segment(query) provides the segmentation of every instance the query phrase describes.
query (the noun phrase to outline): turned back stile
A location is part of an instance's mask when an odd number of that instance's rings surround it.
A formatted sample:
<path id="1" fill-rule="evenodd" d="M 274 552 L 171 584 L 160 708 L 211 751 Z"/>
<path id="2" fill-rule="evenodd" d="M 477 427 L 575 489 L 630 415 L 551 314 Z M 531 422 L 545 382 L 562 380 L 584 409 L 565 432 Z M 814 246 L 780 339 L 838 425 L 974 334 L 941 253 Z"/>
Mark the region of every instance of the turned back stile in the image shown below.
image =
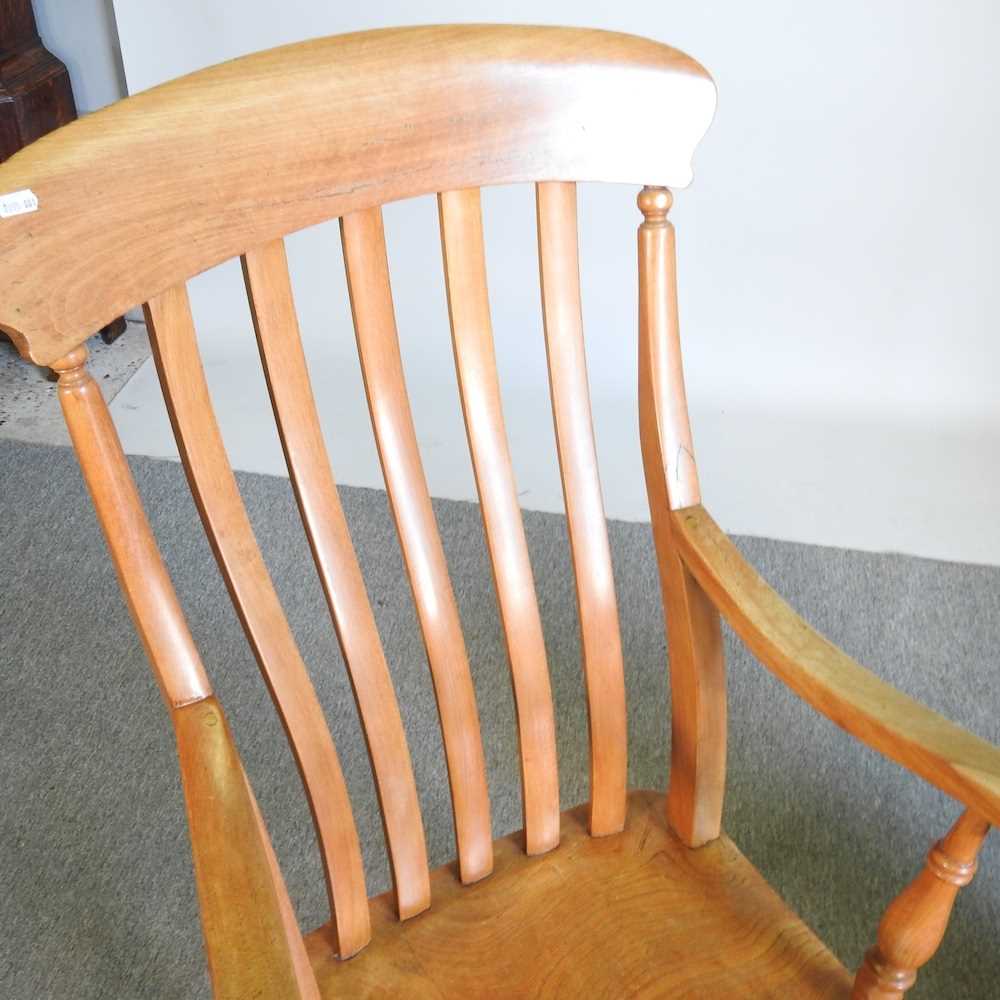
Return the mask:
<path id="1" fill-rule="evenodd" d="M 540 300 L 554 425 L 575 582 L 590 736 L 590 834 L 611 835 L 625 824 L 628 750 L 621 638 L 590 407 L 579 280 L 576 181 L 688 184 L 692 154 L 714 111 L 715 89 L 703 68 L 675 49 L 629 36 L 571 29 L 457 26 L 405 29 L 322 40 L 248 57 L 145 93 L 80 123 L 65 140 L 44 140 L 3 167 L 5 184 L 33 187 L 43 208 L 33 221 L 5 220 L 17 244 L 0 248 L 0 261 L 17 278 L 0 304 L 0 322 L 25 356 L 57 368 L 68 423 L 132 612 L 170 709 L 177 733 L 213 979 L 239 994 L 241 956 L 222 958 L 212 943 L 233 934 L 241 899 L 264 897 L 267 917 L 246 940 L 264 956 L 282 941 L 278 995 L 315 996 L 287 895 L 243 769 L 160 559 L 109 415 L 76 350 L 90 328 L 143 301 L 156 367 L 182 461 L 208 539 L 293 751 L 312 813 L 328 886 L 335 950 L 345 958 L 363 949 L 371 934 L 361 851 L 338 755 L 310 676 L 284 613 L 243 504 L 214 413 L 187 292 L 188 279 L 225 259 L 240 258 L 259 353 L 294 495 L 355 697 L 382 812 L 398 916 L 405 920 L 432 906 L 424 828 L 401 713 L 324 442 L 298 326 L 283 237 L 308 225 L 339 218 L 354 330 L 374 436 L 433 683 L 448 773 L 460 880 L 469 884 L 490 875 L 494 862 L 486 766 L 468 653 L 414 428 L 397 334 L 381 205 L 424 193 L 438 196 L 441 249 L 455 368 L 516 704 L 526 851 L 538 855 L 559 846 L 559 767 L 549 665 L 505 426 L 492 331 L 480 187 L 508 183 L 535 183 Z M 717 833 L 724 762 L 724 708 L 718 621 L 669 546 L 667 513 L 678 504 L 662 446 L 674 447 L 678 412 L 661 410 L 663 386 L 651 383 L 648 365 L 677 364 L 671 238 L 664 241 L 644 195 L 640 255 L 640 408 L 647 482 L 654 518 L 664 595 L 671 607 L 670 637 L 682 650 L 671 682 L 689 720 L 676 723 L 672 820 L 684 841 L 703 842 Z M 97 226 L 77 204 L 77 190 L 104 191 L 113 175 L 115 189 Z M 245 863 L 203 847 L 220 836 L 221 824 L 248 853 Z"/>
<path id="2" fill-rule="evenodd" d="M 176 735 L 203 929 L 213 983 L 235 995 L 269 994 L 299 1000 L 318 1000 L 318 990 L 274 853 L 222 711 L 215 698 L 155 542 L 101 391 L 85 368 L 86 350 L 80 347 L 54 362 L 60 402 L 82 471 L 132 615 L 164 697 Z M 344 947 L 360 948 L 368 941 L 369 911 L 344 905 L 339 926 L 352 928 L 342 938 Z M 350 843 L 344 857 L 351 863 Z"/>

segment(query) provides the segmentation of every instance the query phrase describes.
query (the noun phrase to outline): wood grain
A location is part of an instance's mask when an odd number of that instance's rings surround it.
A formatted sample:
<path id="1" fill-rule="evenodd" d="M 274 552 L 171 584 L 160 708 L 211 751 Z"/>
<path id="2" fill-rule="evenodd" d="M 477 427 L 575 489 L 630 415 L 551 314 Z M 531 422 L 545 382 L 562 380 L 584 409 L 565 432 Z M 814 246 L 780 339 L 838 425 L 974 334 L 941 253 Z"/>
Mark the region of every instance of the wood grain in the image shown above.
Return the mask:
<path id="1" fill-rule="evenodd" d="M 681 52 L 644 38 L 594 30 L 505 25 L 444 25 L 365 32 L 303 42 L 223 63 L 128 98 L 45 137 L 0 166 L 0 194 L 30 187 L 39 197 L 39 212 L 3 220 L 0 265 L 5 284 L 0 303 L 0 326 L 36 364 L 50 364 L 125 310 L 224 260 L 290 232 L 367 207 L 421 193 L 538 179 L 579 179 L 640 183 L 651 177 L 678 187 L 689 182 L 691 155 L 714 114 L 715 88 L 705 69 Z M 649 108 L 656 108 L 656 127 L 648 127 Z"/>
<path id="2" fill-rule="evenodd" d="M 321 1000 L 288 895 L 255 799 L 239 759 L 224 714 L 213 696 L 172 711 L 191 841 L 200 912 L 213 991 L 217 998 L 255 997 L 270 1000 Z"/>
<path id="3" fill-rule="evenodd" d="M 640 349 L 648 366 L 650 419 L 655 429 L 670 510 L 693 506 L 702 502 L 687 404 L 680 340 L 676 283 L 675 230 L 666 217 L 672 203 L 672 195 L 667 188 L 646 186 L 637 201 L 644 218 L 639 230 L 639 313 Z"/>
<path id="4" fill-rule="evenodd" d="M 449 865 L 431 874 L 435 907 L 406 926 L 394 922 L 390 897 L 372 900 L 374 933 L 371 946 L 349 963 L 330 961 L 325 928 L 307 936 L 307 944 L 323 997 L 382 998 L 523 997 L 535 1000 L 647 998 L 816 1000 L 849 997 L 852 979 L 816 936 L 793 914 L 726 836 L 695 852 L 685 847 L 667 829 L 662 796 L 644 791 L 630 794 L 625 832 L 600 839 L 588 836 L 586 807 L 563 814 L 561 846 L 537 859 L 523 855 L 520 834 L 496 842 L 496 870 L 491 880 L 463 888 Z"/>
<path id="5" fill-rule="evenodd" d="M 207 534 L 236 609 L 285 728 L 301 774 L 317 830 L 331 905 L 339 931 L 338 951 L 345 957 L 357 952 L 370 938 L 370 922 L 360 849 L 344 780 L 328 726 L 258 547 L 223 444 L 206 383 L 185 287 L 180 285 L 150 300 L 145 309 L 147 327 L 164 397 L 187 476 Z"/>
<path id="6" fill-rule="evenodd" d="M 597 836 L 619 831 L 624 821 L 627 778 L 627 722 L 622 654 L 615 590 L 592 424 L 580 298 L 575 184 L 569 183 L 541 183 L 537 185 L 537 221 L 543 318 L 553 416 L 577 595 L 590 730 L 591 832 Z"/>
<path id="7" fill-rule="evenodd" d="M 678 555 L 672 533 L 670 506 L 699 494 L 685 399 L 678 324 L 673 227 L 665 218 L 671 202 L 667 189 L 646 187 L 637 201 L 644 216 L 638 235 L 639 315 L 639 364 L 638 387 L 640 441 L 669 645 L 671 700 L 671 755 L 668 813 L 673 830 L 690 846 L 698 846 L 719 837 L 725 787 L 727 731 L 726 681 L 719 615 Z"/>
<path id="8" fill-rule="evenodd" d="M 559 787 L 552 696 L 541 620 L 505 429 L 490 317 L 479 189 L 444 192 L 439 197 L 442 243 L 453 345 L 462 406 L 513 681 L 519 736 L 526 848 L 529 854 L 541 853 L 557 845 L 559 833 Z"/>
<path id="9" fill-rule="evenodd" d="M 932 958 L 942 942 L 959 890 L 971 882 L 976 873 L 978 852 L 991 828 L 989 822 L 967 809 L 959 818 L 944 839 L 932 847 L 923 870 L 891 903 L 879 925 L 877 945 L 868 952 L 855 980 L 852 1000 L 900 1000 L 916 981 L 918 970 Z"/>
<path id="10" fill-rule="evenodd" d="M 670 796 L 626 792 L 627 738 L 621 640 L 591 418 L 580 299 L 575 180 L 687 184 L 691 156 L 715 109 L 715 86 L 700 65 L 672 48 L 629 36 L 580 29 L 465 25 L 391 29 L 306 42 L 232 61 L 135 96 L 41 140 L 0 166 L 0 193 L 31 187 L 39 211 L 0 221 L 0 325 L 26 357 L 58 369 L 60 400 L 119 578 L 175 724 L 210 969 L 217 997 L 319 1000 L 320 996 L 847 998 L 852 978 L 721 833 L 726 715 L 720 610 L 765 665 L 820 713 L 970 807 L 889 909 L 854 989 L 865 1000 L 901 995 L 940 942 L 958 887 L 971 877 L 979 844 L 1000 817 L 1000 751 L 893 689 L 812 630 L 749 566 L 702 508 L 681 364 L 670 190 L 647 185 L 639 197 L 639 411 L 643 459 L 670 644 L 673 732 Z M 85 336 L 142 300 L 171 422 L 206 532 L 295 754 L 318 830 L 332 919 L 303 942 L 261 815 L 170 584 L 100 391 L 85 371 Z M 493 844 L 478 711 L 458 611 L 417 445 L 397 338 L 380 205 L 430 191 L 438 194 L 456 366 L 518 706 L 526 831 Z M 298 331 L 282 236 L 339 216 L 351 303 L 372 423 L 433 678 L 448 765 L 458 852 L 456 863 L 429 874 L 417 795 L 398 706 L 326 453 Z M 254 537 L 213 413 L 184 284 L 192 275 L 241 254 L 257 337 L 289 471 L 363 720 L 385 821 L 396 889 L 368 904 L 357 833 L 332 737 Z M 490 321 L 479 186 L 536 181 L 539 264 L 550 388 L 576 584 L 591 732 L 591 801 L 560 818 L 553 713 L 543 637 L 504 426 Z"/>
<path id="11" fill-rule="evenodd" d="M 285 458 L 310 545 L 352 683 L 371 759 L 384 822 L 399 915 L 405 919 L 430 906 L 428 866 L 423 826 L 409 752 L 398 705 L 376 624 L 340 502 L 321 430 L 301 342 L 283 242 L 278 240 L 244 254 L 243 269 L 255 330 Z"/>
<path id="12" fill-rule="evenodd" d="M 477 881 L 492 870 L 492 843 L 489 802 L 477 706 L 457 607 L 419 453 L 406 388 L 395 322 L 381 214 L 378 208 L 344 216 L 340 223 L 353 317 L 366 392 L 383 474 L 425 643 L 439 711 L 451 787 L 459 862 L 464 881 Z"/>
<path id="13" fill-rule="evenodd" d="M 1000 749 L 977 737 L 878 678 L 814 630 L 751 568 L 703 507 L 697 506 L 672 513 L 673 536 L 686 565 L 722 614 L 759 660 L 805 701 L 855 737 L 970 807 L 995 826 L 1000 820 Z"/>
<path id="14" fill-rule="evenodd" d="M 207 697 L 213 692 L 151 530 L 114 425 L 100 389 L 86 369 L 87 350 L 82 347 L 52 364 L 58 375 L 58 395 L 73 444 L 125 598 L 165 701 L 170 706 L 178 706 Z"/>

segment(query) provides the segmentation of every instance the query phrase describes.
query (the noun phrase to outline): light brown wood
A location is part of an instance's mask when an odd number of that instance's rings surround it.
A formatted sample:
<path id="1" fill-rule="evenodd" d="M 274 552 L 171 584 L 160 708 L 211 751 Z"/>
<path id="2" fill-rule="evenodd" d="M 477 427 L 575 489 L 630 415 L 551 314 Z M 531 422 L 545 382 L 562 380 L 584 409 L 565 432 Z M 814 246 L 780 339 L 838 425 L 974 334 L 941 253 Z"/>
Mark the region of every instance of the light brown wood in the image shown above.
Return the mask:
<path id="1" fill-rule="evenodd" d="M 468 189 L 440 194 L 439 205 L 445 271 L 454 353 L 464 417 L 513 680 L 519 732 L 526 848 L 529 854 L 543 853 L 559 843 L 559 789 L 553 708 L 544 637 L 504 425 L 489 307 L 479 189 Z"/>
<path id="2" fill-rule="evenodd" d="M 374 209 L 343 216 L 341 228 L 351 305 L 367 397 L 383 473 L 422 630 L 437 701 L 450 780 L 459 863 L 463 881 L 471 882 L 487 876 L 492 868 L 492 840 L 484 758 L 476 703 L 461 625 L 421 461 L 406 390 L 393 309 L 381 211 Z"/>
<path id="3" fill-rule="evenodd" d="M 128 607 L 167 705 L 176 707 L 208 697 L 212 690 L 154 538 L 100 388 L 86 370 L 87 348 L 81 347 L 52 364 L 58 375 L 58 394 L 69 432 Z"/>
<path id="4" fill-rule="evenodd" d="M 567 521 L 576 585 L 590 730 L 591 834 L 604 835 L 620 830 L 624 821 L 627 780 L 627 723 L 622 655 L 616 598 L 591 417 L 580 299 L 575 183 L 541 183 L 536 186 L 538 235 L 542 305 L 551 398 Z"/>
<path id="5" fill-rule="evenodd" d="M 476 886 L 462 887 L 447 865 L 431 874 L 435 905 L 428 913 L 404 926 L 394 922 L 389 897 L 372 900 L 374 934 L 371 946 L 349 963 L 331 962 L 323 928 L 306 937 L 323 997 L 382 998 L 528 997 L 538 1000 L 593 998 L 689 998 L 802 1000 L 848 998 L 852 978 L 813 933 L 791 912 L 726 836 L 695 852 L 688 849 L 666 828 L 662 795 L 636 791 L 629 796 L 625 832 L 599 839 L 588 836 L 586 807 L 564 813 L 561 846 L 538 859 L 524 856 L 520 834 L 497 841 L 495 875 Z"/>
<path id="6" fill-rule="evenodd" d="M 678 330 L 671 193 L 650 185 L 639 195 L 639 409 L 643 456 L 670 645 L 673 737 L 670 796 L 626 792 L 626 725 L 621 643 L 590 411 L 580 299 L 575 180 L 688 183 L 691 156 L 715 109 L 715 88 L 704 69 L 680 52 L 650 41 L 590 30 L 466 25 L 387 30 L 309 42 L 233 61 L 131 98 L 43 139 L 0 166 L 0 194 L 29 187 L 39 198 L 38 211 L 0 220 L 0 324 L 26 356 L 59 370 L 60 399 L 119 577 L 175 724 L 210 966 L 217 996 L 309 1000 L 325 996 L 848 997 L 852 979 L 719 831 L 725 768 L 725 683 L 719 611 L 772 671 L 819 712 L 969 806 L 916 881 L 890 906 L 855 990 L 865 1000 L 900 995 L 939 944 L 958 886 L 971 878 L 979 843 L 1000 817 L 1000 752 L 880 681 L 807 626 L 746 563 L 702 508 L 685 396 Z M 333 918 L 303 943 L 263 821 L 165 571 L 100 392 L 84 369 L 86 334 L 142 300 L 173 428 L 206 531 L 295 753 L 319 835 Z M 518 705 L 527 832 L 492 844 L 484 758 L 467 655 L 410 413 L 394 317 L 380 208 L 387 200 L 440 193 L 442 234 L 457 370 Z M 296 322 L 282 235 L 339 216 L 351 301 L 372 422 L 439 703 L 459 851 L 456 864 L 428 874 L 416 793 L 401 718 L 321 436 Z M 241 254 L 272 402 L 302 515 L 363 718 L 386 823 L 396 891 L 372 902 L 377 937 L 359 956 L 372 931 L 359 845 L 333 741 L 253 535 L 212 410 L 184 284 L 191 275 Z M 551 701 L 538 610 L 506 441 L 489 318 L 479 186 L 535 181 L 542 303 L 554 419 L 576 580 L 591 731 L 591 802 L 560 818 Z"/>
<path id="7" fill-rule="evenodd" d="M 85 369 L 87 350 L 82 347 L 53 365 L 59 376 L 59 396 L 77 455 L 133 618 L 171 714 L 175 729 L 210 976 L 217 996 L 269 996 L 291 1000 L 318 1000 L 319 996 L 300 933 L 271 844 L 237 754 L 223 714 L 216 701 L 145 516 L 131 473 L 99 387 Z"/>
<path id="8" fill-rule="evenodd" d="M 967 810 L 958 820 L 943 840 L 934 845 L 928 855 L 926 866 L 917 877 L 889 906 L 879 926 L 877 944 L 868 952 L 855 980 L 852 1000 L 899 1000 L 915 983 L 918 971 L 937 951 L 944 936 L 958 892 L 971 882 L 976 872 L 978 852 L 991 828 L 986 820 Z"/>
<path id="9" fill-rule="evenodd" d="M 406 737 L 384 653 L 337 492 L 319 422 L 300 338 L 283 242 L 278 240 L 243 255 L 243 269 L 257 338 L 283 450 L 303 520 L 352 683 L 369 750 L 381 805 L 400 918 L 410 917 L 430 906 L 428 865 L 423 825 Z"/>
<path id="10" fill-rule="evenodd" d="M 993 824 L 1000 822 L 1000 750 L 884 682 L 814 630 L 751 568 L 703 507 L 697 506 L 672 513 L 672 534 L 687 566 L 722 614 L 759 660 L 804 700 L 855 737 L 962 802 Z"/>
<path id="11" fill-rule="evenodd" d="M 639 422 L 644 471 L 669 642 L 671 697 L 671 757 L 668 814 L 672 827 L 689 846 L 698 846 L 719 837 L 725 787 L 727 707 L 724 659 L 719 615 L 680 559 L 673 539 L 669 512 L 672 505 L 698 495 L 698 486 L 685 399 L 677 312 L 674 231 L 666 216 L 672 199 L 667 189 L 646 187 L 637 199 L 644 216 L 638 235 L 639 315 Z"/>
<path id="12" fill-rule="evenodd" d="M 667 188 L 646 186 L 640 194 L 637 201 L 644 217 L 639 232 L 639 307 L 640 345 L 649 365 L 650 397 L 669 507 L 674 510 L 701 503 L 700 490 L 687 405 L 680 344 L 676 281 L 675 227 L 665 218 L 672 204 L 672 195 Z"/>
<path id="13" fill-rule="evenodd" d="M 654 177 L 677 188 L 689 183 L 691 154 L 714 114 L 716 91 L 707 71 L 682 52 L 643 38 L 595 30 L 505 25 L 444 25 L 365 32 L 304 42 L 233 60 L 135 95 L 39 140 L 0 166 L 0 195 L 29 187 L 40 198 L 38 212 L 2 220 L 0 326 L 37 364 L 48 365 L 122 312 L 213 265 L 300 228 L 388 201 L 434 191 L 521 181 L 577 179 L 640 183 Z M 656 127 L 649 126 L 649 108 L 656 108 Z"/>
<path id="14" fill-rule="evenodd" d="M 234 746 L 224 714 L 214 696 L 177 708 L 172 712 L 190 833 L 195 875 L 210 975 L 216 998 L 257 997 L 272 1000 L 319 1000 L 320 996 L 291 904 L 255 799 Z"/>
<path id="15" fill-rule="evenodd" d="M 152 349 L 171 422 L 195 501 L 235 606 L 284 725 L 300 771 L 317 830 L 332 910 L 339 931 L 338 952 L 346 958 L 365 946 L 370 936 L 370 920 L 359 844 L 342 772 L 327 724 L 258 547 L 226 454 L 205 380 L 185 286 L 180 285 L 150 300 L 145 308 Z"/>

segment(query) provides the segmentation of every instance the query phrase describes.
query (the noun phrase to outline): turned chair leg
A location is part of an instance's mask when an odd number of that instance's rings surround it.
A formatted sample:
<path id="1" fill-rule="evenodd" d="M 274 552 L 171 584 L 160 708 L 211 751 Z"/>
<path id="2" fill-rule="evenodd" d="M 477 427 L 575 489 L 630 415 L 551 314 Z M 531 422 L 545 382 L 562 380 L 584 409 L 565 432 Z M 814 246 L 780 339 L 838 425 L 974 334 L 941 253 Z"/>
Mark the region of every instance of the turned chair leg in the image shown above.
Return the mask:
<path id="1" fill-rule="evenodd" d="M 971 883 L 977 868 L 977 854 L 991 826 L 987 821 L 967 809 L 946 836 L 931 848 L 923 871 L 889 905 L 879 925 L 876 945 L 869 950 L 855 980 L 852 1000 L 900 1000 L 915 983 L 918 971 L 936 952 L 943 938 L 959 889 Z"/>

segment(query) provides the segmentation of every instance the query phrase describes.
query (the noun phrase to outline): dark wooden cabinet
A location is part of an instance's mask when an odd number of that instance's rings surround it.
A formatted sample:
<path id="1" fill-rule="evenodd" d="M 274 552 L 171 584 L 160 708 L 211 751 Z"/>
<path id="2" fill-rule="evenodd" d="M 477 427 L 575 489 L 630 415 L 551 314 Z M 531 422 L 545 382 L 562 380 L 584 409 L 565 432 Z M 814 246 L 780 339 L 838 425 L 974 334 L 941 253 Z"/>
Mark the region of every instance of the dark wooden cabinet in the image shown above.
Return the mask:
<path id="1" fill-rule="evenodd" d="M 0 161 L 5 160 L 19 149 L 57 127 L 75 119 L 77 115 L 69 74 L 64 64 L 44 47 L 39 36 L 30 0 L 0 0 Z"/>

